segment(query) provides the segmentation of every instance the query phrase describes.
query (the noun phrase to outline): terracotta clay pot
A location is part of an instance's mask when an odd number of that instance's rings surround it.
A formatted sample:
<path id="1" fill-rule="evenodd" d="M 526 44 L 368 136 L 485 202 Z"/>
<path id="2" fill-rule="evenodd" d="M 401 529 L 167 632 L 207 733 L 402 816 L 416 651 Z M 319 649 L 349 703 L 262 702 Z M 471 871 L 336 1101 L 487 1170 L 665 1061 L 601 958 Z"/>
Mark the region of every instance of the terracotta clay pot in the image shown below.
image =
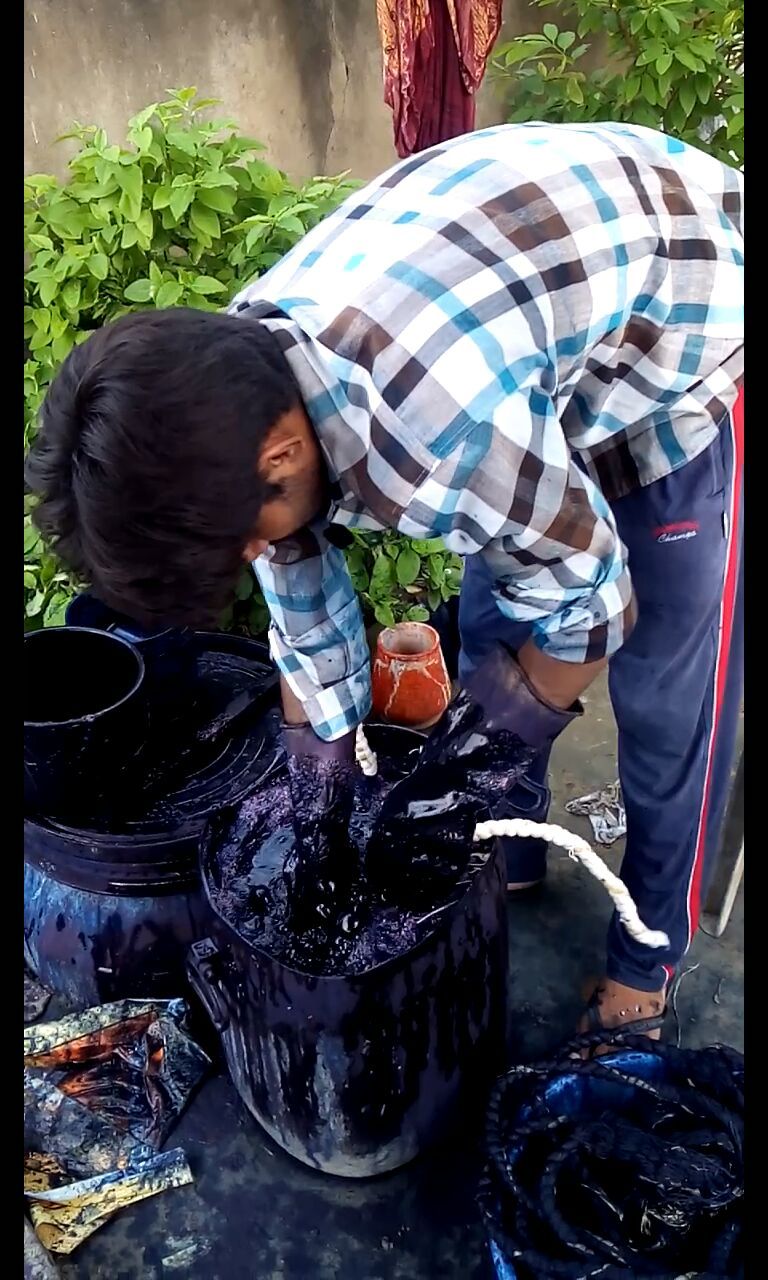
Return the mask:
<path id="1" fill-rule="evenodd" d="M 451 700 L 451 686 L 437 631 L 425 623 L 405 622 L 383 630 L 378 637 L 372 671 L 372 687 L 373 709 L 377 715 L 392 723 L 412 727 L 428 727 L 440 717 Z"/>

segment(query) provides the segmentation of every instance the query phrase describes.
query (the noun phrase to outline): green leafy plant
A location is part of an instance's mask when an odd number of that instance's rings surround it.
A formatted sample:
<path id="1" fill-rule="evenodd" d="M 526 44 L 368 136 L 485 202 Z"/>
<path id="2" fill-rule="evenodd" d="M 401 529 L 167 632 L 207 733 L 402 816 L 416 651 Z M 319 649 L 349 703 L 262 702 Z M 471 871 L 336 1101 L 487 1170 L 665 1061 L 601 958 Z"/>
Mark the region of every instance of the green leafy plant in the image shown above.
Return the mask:
<path id="1" fill-rule="evenodd" d="M 731 165 L 743 167 L 744 88 L 743 84 L 744 0 L 531 0 L 535 8 L 546 8 L 557 2 L 559 11 L 576 19 L 575 28 L 562 30 L 554 23 L 545 24 L 542 31 L 518 37 L 496 48 L 492 68 L 507 86 L 510 121 L 546 120 L 552 122 L 610 120 L 652 127 L 702 148 Z M 583 61 L 590 53 L 602 63 L 593 70 L 582 70 Z"/>
<path id="2" fill-rule="evenodd" d="M 34 438 L 39 407 L 54 372 L 72 348 L 98 326 L 138 307 L 185 305 L 213 311 L 225 305 L 239 284 L 269 268 L 353 188 L 344 176 L 314 178 L 298 186 L 261 157 L 262 143 L 240 135 L 234 122 L 202 118 L 215 100 L 200 98 L 194 88 L 172 91 L 166 102 L 150 104 L 130 121 L 126 146 L 111 144 L 102 128 L 78 125 L 67 135 L 80 143 L 64 183 L 47 174 L 30 175 L 24 182 L 25 291 L 24 447 Z M 30 522 L 30 500 L 25 504 L 25 626 L 31 628 L 58 623 L 76 585 L 43 547 Z M 249 595 L 239 584 L 231 625 L 251 627 L 265 614 L 249 574 Z"/>
<path id="3" fill-rule="evenodd" d="M 25 448 L 34 438 L 39 408 L 51 378 L 72 347 L 100 325 L 136 308 L 184 305 L 212 311 L 224 306 L 240 284 L 268 269 L 355 186 L 345 176 L 313 178 L 298 186 L 263 159 L 261 142 L 241 136 L 232 120 L 204 120 L 203 113 L 217 104 L 188 88 L 171 91 L 167 101 L 148 105 L 130 121 L 126 146 L 111 144 L 102 128 L 76 125 L 67 136 L 80 144 L 65 182 L 41 173 L 25 179 L 25 249 L 28 261 L 25 277 Z M 357 534 L 349 553 L 350 567 L 368 620 L 420 619 L 458 590 L 458 561 L 436 541 L 419 543 L 390 532 L 382 536 Z M 61 624 L 67 603 L 78 586 L 45 547 L 30 521 L 31 503 L 25 499 L 24 564 L 25 628 Z M 252 572 L 243 570 L 221 625 L 257 635 L 267 627 L 268 612 Z"/>
<path id="4" fill-rule="evenodd" d="M 353 544 L 347 549 L 346 557 L 353 584 L 360 595 L 366 620 L 390 626 L 399 621 L 424 621 L 445 601 L 458 594 L 460 589 L 462 564 L 460 557 L 447 551 L 440 538 L 426 540 L 410 539 L 395 532 L 373 533 L 353 531 Z"/>

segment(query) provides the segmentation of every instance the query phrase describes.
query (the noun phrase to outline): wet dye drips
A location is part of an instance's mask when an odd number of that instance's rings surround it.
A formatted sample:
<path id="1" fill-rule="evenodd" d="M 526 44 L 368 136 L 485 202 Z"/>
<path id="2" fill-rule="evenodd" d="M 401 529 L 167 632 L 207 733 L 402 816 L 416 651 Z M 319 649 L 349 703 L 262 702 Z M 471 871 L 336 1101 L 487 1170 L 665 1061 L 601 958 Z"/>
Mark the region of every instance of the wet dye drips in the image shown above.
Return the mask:
<path id="1" fill-rule="evenodd" d="M 335 842 L 325 841 L 322 857 L 307 839 L 317 815 L 317 765 L 313 763 L 314 782 L 307 780 L 306 809 L 312 816 L 303 822 L 301 808 L 295 804 L 296 781 L 284 763 L 257 792 L 241 803 L 225 824 L 213 828 L 208 845 L 209 884 L 214 907 L 246 941 L 288 966 L 311 974 L 345 976 L 362 973 L 409 951 L 433 932 L 444 912 L 464 895 L 475 874 L 485 864 L 488 854 L 470 843 L 425 855 L 417 848 L 393 850 L 393 876 L 388 880 L 378 865 L 375 878 L 367 874 L 366 849 L 384 800 L 396 782 L 408 775 L 414 762 L 408 758 L 399 762 L 379 751 L 379 774 L 370 779 L 351 767 L 345 780 L 338 777 L 339 764 L 333 764 L 333 784 L 345 783 L 350 806 L 344 829 L 337 828 Z"/>

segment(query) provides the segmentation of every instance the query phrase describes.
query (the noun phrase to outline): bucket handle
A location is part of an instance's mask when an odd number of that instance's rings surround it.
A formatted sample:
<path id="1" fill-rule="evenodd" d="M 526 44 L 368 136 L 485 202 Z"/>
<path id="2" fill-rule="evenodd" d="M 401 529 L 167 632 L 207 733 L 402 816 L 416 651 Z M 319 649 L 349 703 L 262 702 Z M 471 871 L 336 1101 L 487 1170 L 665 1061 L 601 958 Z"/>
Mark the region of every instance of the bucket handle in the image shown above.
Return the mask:
<path id="1" fill-rule="evenodd" d="M 221 976 L 221 970 L 223 962 L 221 954 L 210 938 L 205 938 L 192 944 L 187 955 L 187 972 L 191 986 L 201 1002 L 209 1018 L 217 1032 L 223 1033 L 230 1024 L 231 1016 L 227 992 Z"/>

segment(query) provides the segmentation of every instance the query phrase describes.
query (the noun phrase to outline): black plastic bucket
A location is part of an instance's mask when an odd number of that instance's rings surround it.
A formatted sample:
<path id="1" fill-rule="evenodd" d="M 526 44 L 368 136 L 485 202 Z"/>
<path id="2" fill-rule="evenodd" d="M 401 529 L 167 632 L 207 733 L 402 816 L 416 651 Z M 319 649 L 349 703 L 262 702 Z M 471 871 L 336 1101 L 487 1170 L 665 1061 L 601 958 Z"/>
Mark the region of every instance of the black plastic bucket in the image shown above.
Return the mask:
<path id="1" fill-rule="evenodd" d="M 144 659 L 146 692 L 155 712 L 164 713 L 178 703 L 181 692 L 195 677 L 197 650 L 195 633 L 185 628 L 146 629 L 126 616 L 109 608 L 89 592 L 82 592 L 73 598 L 66 610 L 65 621 L 67 626 L 100 630 L 121 638 L 135 647 Z"/>
<path id="2" fill-rule="evenodd" d="M 409 951 L 359 975 L 339 977 L 310 975 L 292 968 L 245 941 L 215 909 L 216 833 L 227 816 L 221 813 L 203 841 L 202 879 L 211 903 L 211 935 L 191 948 L 190 979 L 220 1035 L 230 1075 L 244 1103 L 270 1136 L 293 1157 L 323 1172 L 354 1178 L 372 1176 L 403 1166 L 446 1131 L 465 1091 L 483 1091 L 499 1067 L 505 1050 L 508 954 L 504 859 L 496 842 L 463 898 L 440 913 L 434 931 Z M 404 755 L 420 737 L 409 730 L 367 728 L 373 750 L 380 750 L 380 734 L 399 735 Z"/>
<path id="3" fill-rule="evenodd" d="M 25 810 L 59 816 L 76 811 L 84 804 L 98 805 L 125 783 L 125 777 L 147 736 L 147 709 L 143 691 L 144 661 L 136 649 L 125 640 L 97 629 L 64 627 L 28 632 L 24 638 L 24 732 Z"/>
<path id="4" fill-rule="evenodd" d="M 190 769 L 180 771 L 156 803 L 150 798 L 143 809 L 140 786 L 135 790 L 140 804 L 130 813 L 122 811 L 97 827 L 87 820 L 91 807 L 62 821 L 28 812 L 24 824 L 24 918 L 25 960 L 43 982 L 79 1008 L 118 998 L 174 997 L 186 992 L 186 956 L 191 943 L 209 932 L 209 909 L 199 876 L 199 844 L 209 815 L 253 792 L 275 757 L 279 722 L 273 708 L 277 698 L 277 678 L 264 644 L 241 637 L 194 632 L 196 663 L 202 680 L 209 680 L 215 705 L 226 708 L 239 687 L 247 698 L 247 714 L 229 717 L 226 733 Z M 149 746 L 140 758 L 142 773 L 152 754 Z"/>

